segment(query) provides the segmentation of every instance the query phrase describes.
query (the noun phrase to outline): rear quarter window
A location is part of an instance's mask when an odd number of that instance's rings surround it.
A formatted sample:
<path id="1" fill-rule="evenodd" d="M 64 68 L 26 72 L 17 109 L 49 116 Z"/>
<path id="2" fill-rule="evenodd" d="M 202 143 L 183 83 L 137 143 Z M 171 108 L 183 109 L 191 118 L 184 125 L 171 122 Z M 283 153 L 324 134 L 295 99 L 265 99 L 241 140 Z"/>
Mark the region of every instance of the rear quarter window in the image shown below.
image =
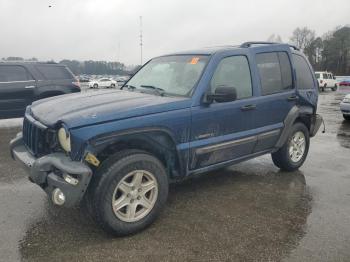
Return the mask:
<path id="1" fill-rule="evenodd" d="M 66 67 L 60 66 L 41 65 L 37 65 L 36 67 L 43 77 L 48 80 L 59 80 L 68 79 L 72 79 L 75 77 L 69 71 Z"/>
<path id="2" fill-rule="evenodd" d="M 296 75 L 297 85 L 298 89 L 309 89 L 314 88 L 314 83 L 311 70 L 305 59 L 301 56 L 293 54 L 294 63 L 296 71 Z"/>

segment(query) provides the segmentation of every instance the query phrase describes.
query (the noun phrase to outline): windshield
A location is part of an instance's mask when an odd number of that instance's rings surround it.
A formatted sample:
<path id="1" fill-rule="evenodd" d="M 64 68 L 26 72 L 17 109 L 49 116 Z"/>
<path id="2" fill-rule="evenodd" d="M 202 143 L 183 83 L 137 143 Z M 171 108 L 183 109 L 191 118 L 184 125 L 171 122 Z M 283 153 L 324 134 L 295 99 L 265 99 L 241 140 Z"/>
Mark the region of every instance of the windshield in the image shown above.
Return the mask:
<path id="1" fill-rule="evenodd" d="M 168 56 L 156 58 L 150 61 L 127 82 L 126 86 L 138 89 L 152 88 L 154 90 L 161 90 L 163 95 L 164 94 L 183 96 L 189 96 L 200 77 L 205 66 L 208 60 L 208 56 L 200 55 L 179 55 L 175 56 Z"/>

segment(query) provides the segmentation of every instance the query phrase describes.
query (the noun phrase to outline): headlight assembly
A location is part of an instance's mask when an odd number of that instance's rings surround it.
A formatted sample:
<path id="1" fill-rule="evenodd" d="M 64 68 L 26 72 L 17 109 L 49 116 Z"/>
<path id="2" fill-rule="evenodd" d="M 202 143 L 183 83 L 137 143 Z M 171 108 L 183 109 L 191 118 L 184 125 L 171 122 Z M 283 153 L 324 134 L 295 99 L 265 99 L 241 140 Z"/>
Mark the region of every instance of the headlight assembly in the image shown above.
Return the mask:
<path id="1" fill-rule="evenodd" d="M 71 152 L 71 145 L 70 136 L 69 131 L 68 133 L 64 127 L 61 127 L 58 131 L 58 139 L 61 146 L 66 152 Z"/>

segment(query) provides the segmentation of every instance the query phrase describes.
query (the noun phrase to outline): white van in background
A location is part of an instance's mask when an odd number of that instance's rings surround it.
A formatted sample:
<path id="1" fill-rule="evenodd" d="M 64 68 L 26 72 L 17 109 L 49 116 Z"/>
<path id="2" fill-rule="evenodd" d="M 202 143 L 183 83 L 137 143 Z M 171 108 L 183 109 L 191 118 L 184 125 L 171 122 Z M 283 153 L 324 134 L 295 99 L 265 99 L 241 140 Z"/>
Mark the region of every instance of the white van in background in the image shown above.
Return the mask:
<path id="1" fill-rule="evenodd" d="M 318 81 L 319 87 L 319 88 L 321 91 L 325 91 L 325 88 L 331 88 L 332 91 L 336 91 L 338 86 L 338 83 L 335 77 L 331 72 L 323 71 L 319 71 L 314 73 Z"/>

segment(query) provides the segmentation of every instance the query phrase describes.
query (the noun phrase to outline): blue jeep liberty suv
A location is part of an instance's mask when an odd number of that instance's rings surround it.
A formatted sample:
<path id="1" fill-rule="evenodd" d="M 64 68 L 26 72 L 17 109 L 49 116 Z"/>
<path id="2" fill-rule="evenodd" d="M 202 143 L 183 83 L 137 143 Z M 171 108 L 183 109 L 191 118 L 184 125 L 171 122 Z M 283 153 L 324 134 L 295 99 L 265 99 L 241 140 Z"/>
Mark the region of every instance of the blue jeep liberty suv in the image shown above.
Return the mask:
<path id="1" fill-rule="evenodd" d="M 37 101 L 27 108 L 23 123 L 23 130 L 10 143 L 12 157 L 21 163 L 28 172 L 30 180 L 46 191 L 54 204 L 70 207 L 82 202 L 99 225 L 106 231 L 116 235 L 125 235 L 137 232 L 149 225 L 156 219 L 167 199 L 169 183 L 196 174 L 207 172 L 266 154 L 271 154 L 273 163 L 282 170 L 291 171 L 298 169 L 304 162 L 308 153 L 310 138 L 316 134 L 323 119 L 316 114 L 318 95 L 317 81 L 312 68 L 303 54 L 295 47 L 285 44 L 262 42 L 248 42 L 238 46 L 228 46 L 176 53 L 155 58 L 146 63 L 121 89 L 64 95 L 56 98 L 49 98 Z"/>

